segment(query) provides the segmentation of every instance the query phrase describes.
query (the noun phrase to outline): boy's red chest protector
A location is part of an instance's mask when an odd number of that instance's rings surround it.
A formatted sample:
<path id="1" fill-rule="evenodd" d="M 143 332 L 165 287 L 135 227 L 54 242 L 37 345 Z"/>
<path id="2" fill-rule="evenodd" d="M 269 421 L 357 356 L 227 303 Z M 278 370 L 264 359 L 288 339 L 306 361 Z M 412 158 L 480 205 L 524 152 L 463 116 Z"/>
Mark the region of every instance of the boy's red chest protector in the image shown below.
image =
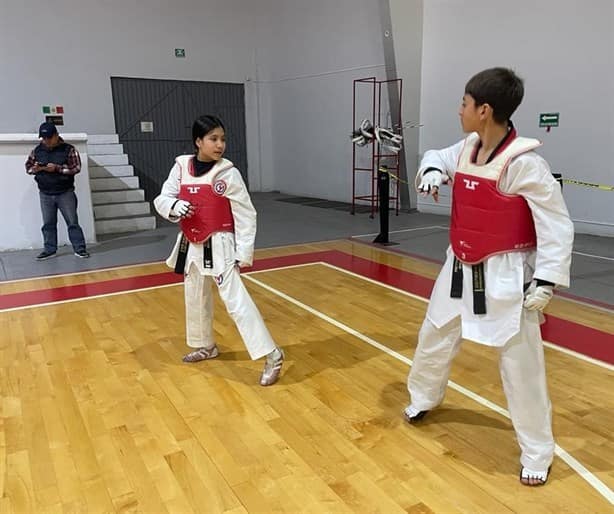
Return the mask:
<path id="1" fill-rule="evenodd" d="M 461 261 L 468 264 L 480 263 L 493 254 L 530 249 L 536 247 L 536 236 L 532 214 L 525 199 L 519 196 L 506 195 L 497 190 L 497 181 L 457 172 L 454 178 L 450 239 L 454 254 Z"/>
<path id="2" fill-rule="evenodd" d="M 209 184 L 185 184 L 181 183 L 178 198 L 189 202 L 195 209 L 194 215 L 189 218 L 180 219 L 180 226 L 187 239 L 193 243 L 203 243 L 215 232 L 234 232 L 234 222 L 229 199 L 216 193 Z"/>
<path id="3" fill-rule="evenodd" d="M 509 142 L 489 163 L 479 166 L 472 162 L 472 156 L 476 155 L 479 141 L 477 134 L 469 136 L 460 155 L 453 183 L 450 241 L 455 256 L 461 261 L 468 264 L 476 264 L 495 254 L 526 250 L 536 247 L 536 234 L 532 214 L 526 200 L 518 195 L 512 195 L 501 192 L 498 185 L 513 158 L 537 148 L 542 143 L 533 139 L 516 137 L 513 133 Z"/>

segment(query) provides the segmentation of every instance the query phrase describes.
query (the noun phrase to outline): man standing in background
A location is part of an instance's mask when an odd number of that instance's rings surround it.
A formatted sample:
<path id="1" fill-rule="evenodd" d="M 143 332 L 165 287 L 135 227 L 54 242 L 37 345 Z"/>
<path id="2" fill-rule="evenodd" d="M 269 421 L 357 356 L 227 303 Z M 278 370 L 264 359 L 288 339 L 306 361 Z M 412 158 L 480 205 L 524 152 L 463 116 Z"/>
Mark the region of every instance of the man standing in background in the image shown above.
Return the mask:
<path id="1" fill-rule="evenodd" d="M 27 174 L 33 175 L 38 185 L 43 222 L 42 230 L 44 242 L 44 249 L 36 258 L 41 261 L 55 256 L 57 249 L 57 213 L 59 209 L 67 225 L 68 235 L 76 257 L 88 258 L 89 254 L 86 249 L 84 234 L 78 222 L 77 209 L 77 199 L 74 189 L 74 176 L 81 171 L 81 162 L 79 154 L 75 147 L 65 142 L 59 135 L 56 127 L 53 123 L 45 122 L 39 127 L 39 136 L 43 141 L 32 150 L 25 164 Z"/>

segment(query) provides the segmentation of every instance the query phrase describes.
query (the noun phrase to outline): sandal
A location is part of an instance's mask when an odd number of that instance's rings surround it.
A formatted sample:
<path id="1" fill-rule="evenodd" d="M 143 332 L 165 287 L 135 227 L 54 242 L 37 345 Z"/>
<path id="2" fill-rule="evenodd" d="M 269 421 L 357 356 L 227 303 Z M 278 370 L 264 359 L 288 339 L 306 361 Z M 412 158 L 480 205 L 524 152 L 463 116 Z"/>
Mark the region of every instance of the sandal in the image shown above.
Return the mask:
<path id="1" fill-rule="evenodd" d="M 548 479 L 551 466 L 545 471 L 534 471 L 522 466 L 520 472 L 519 479 L 522 485 L 528 486 L 532 487 L 545 485 Z M 537 483 L 530 483 L 529 480 L 537 480 Z"/>
<path id="2" fill-rule="evenodd" d="M 408 423 L 412 424 L 421 420 L 429 411 L 425 410 L 421 411 L 414 407 L 410 404 L 409 406 L 404 409 L 403 414 L 404 418 Z"/>
<path id="3" fill-rule="evenodd" d="M 277 382 L 280 376 L 282 366 L 284 361 L 285 355 L 281 348 L 276 348 L 266 359 L 264 368 L 260 380 L 260 386 L 270 386 Z"/>
<path id="4" fill-rule="evenodd" d="M 209 348 L 202 347 L 195 350 L 187 354 L 182 358 L 183 362 L 189 363 L 198 362 L 203 360 L 212 359 L 219 355 L 219 351 L 217 345 L 215 345 Z"/>

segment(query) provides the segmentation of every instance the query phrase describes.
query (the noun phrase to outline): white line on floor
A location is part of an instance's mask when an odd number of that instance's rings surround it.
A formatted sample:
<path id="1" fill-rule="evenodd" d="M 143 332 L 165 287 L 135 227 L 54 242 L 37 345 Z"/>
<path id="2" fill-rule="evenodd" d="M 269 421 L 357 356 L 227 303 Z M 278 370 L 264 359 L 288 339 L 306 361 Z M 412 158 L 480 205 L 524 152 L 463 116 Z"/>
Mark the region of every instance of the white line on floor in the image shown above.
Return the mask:
<path id="1" fill-rule="evenodd" d="M 428 299 L 384 283 L 369 278 L 322 261 L 315 262 L 284 266 L 268 269 L 241 273 L 243 276 L 287 269 L 318 265 L 322 265 L 376 285 L 380 287 L 383 287 L 417 300 L 428 303 Z M 71 299 L 27 305 L 4 309 L 0 309 L 0 313 L 16 311 L 80 301 L 132 293 L 182 285 L 182 282 L 176 283 L 140 288 Z M 589 363 L 614 371 L 614 365 L 599 360 L 548 342 L 544 341 L 544 346 L 566 354 Z"/>
<path id="2" fill-rule="evenodd" d="M 407 232 L 420 230 L 437 229 L 443 229 L 447 231 L 448 227 L 436 225 L 432 226 L 420 227 L 412 228 L 389 231 L 389 234 Z M 356 238 L 374 236 L 378 235 L 380 233 L 372 233 L 368 234 L 364 234 L 349 236 L 352 238 Z"/>
<path id="3" fill-rule="evenodd" d="M 248 280 L 304 310 L 355 337 L 380 350 L 405 364 L 412 365 L 412 360 L 365 335 L 282 292 L 250 276 L 245 276 Z M 601 495 L 612 504 L 614 504 L 614 492 L 581 463 L 558 445 L 555 445 L 555 454 L 564 461 L 595 489 Z M 482 405 L 510 419 L 509 413 L 501 407 L 452 381 L 448 381 L 448 386 Z"/>
<path id="4" fill-rule="evenodd" d="M 434 226 L 419 227 L 389 231 L 389 234 L 408 232 L 422 230 L 435 229 L 439 229 L 448 230 L 450 227 L 436 225 Z M 608 257 L 599 255 L 591 254 L 576 251 L 572 251 L 573 254 L 582 256 L 586 257 L 610 261 L 614 261 L 614 257 Z M 356 238 L 376 236 L 379 235 L 379 232 L 373 233 L 354 235 L 350 236 L 350 238 Z"/>
<path id="5" fill-rule="evenodd" d="M 610 261 L 614 261 L 614 258 L 585 253 L 573 251 L 572 253 L 576 255 L 578 255 L 591 258 L 606 260 Z"/>
<path id="6" fill-rule="evenodd" d="M 320 264 L 371 283 L 394 291 L 417 300 L 428 303 L 428 299 L 408 292 L 390 285 L 374 280 L 325 262 L 321 262 Z M 608 363 L 582 354 L 554 344 L 549 342 L 544 341 L 543 345 L 549 348 L 566 354 L 589 363 L 599 366 L 611 371 L 614 371 L 614 365 Z"/>
<path id="7" fill-rule="evenodd" d="M 59 305 L 67 303 L 71 303 L 79 301 L 102 298 L 119 295 L 152 290 L 183 285 L 183 282 L 176 282 L 174 283 L 133 289 L 88 296 L 50 302 L 32 304 L 4 309 L 0 309 L 0 313 L 16 311 L 55 305 Z M 325 264 L 320 262 L 313 262 L 311 263 L 306 263 L 286 266 L 257 271 L 247 272 L 250 274 L 260 273 L 268 271 L 273 271 L 291 268 L 321 264 Z M 138 277 L 125 277 L 128 278 L 139 278 Z M 61 287 L 69 287 L 69 285 Z M 74 284 L 77 285 L 84 285 L 82 284 Z M 244 275 L 248 273 L 243 273 Z"/>
<path id="8" fill-rule="evenodd" d="M 28 305 L 4 309 L 0 309 L 0 314 L 9 312 L 44 307 L 49 306 L 53 306 L 87 300 L 96 299 L 120 295 L 123 294 L 130 294 L 138 292 L 147 291 L 158 289 L 183 285 L 182 281 L 175 283 L 161 285 L 135 289 L 119 291 L 115 292 L 89 296 L 75 298 L 71 299 Z"/>
<path id="9" fill-rule="evenodd" d="M 112 267 L 100 268 L 82 271 L 37 276 L 33 277 L 0 281 L 0 285 L 29 281 L 50 279 L 88 274 L 92 274 L 131 268 L 143 266 L 149 266 L 153 265 L 164 264 L 165 261 L 152 261 L 127 265 L 120 265 Z M 131 277 L 114 277 L 109 279 L 110 280 L 125 278 L 133 278 Z M 75 285 L 73 284 L 65 284 L 68 285 Z"/>

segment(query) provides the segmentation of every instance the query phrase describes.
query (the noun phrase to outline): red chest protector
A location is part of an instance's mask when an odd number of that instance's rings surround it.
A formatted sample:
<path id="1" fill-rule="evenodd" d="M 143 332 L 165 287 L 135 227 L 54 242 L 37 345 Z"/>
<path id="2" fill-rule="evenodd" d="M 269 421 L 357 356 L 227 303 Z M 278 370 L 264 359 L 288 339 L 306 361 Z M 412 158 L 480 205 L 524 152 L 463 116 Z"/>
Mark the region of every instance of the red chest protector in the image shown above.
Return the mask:
<path id="1" fill-rule="evenodd" d="M 181 183 L 178 198 L 189 202 L 195 209 L 194 215 L 189 218 L 182 218 L 179 223 L 182 230 L 187 239 L 193 243 L 203 243 L 215 232 L 234 232 L 234 222 L 231 209 L 230 202 L 223 194 L 222 188 L 218 187 L 218 183 L 214 184 L 215 189 L 209 184 L 197 183 L 186 184 Z M 221 194 L 215 193 L 217 189 Z"/>
<path id="2" fill-rule="evenodd" d="M 457 259 L 467 264 L 478 264 L 494 254 L 525 250 L 536 247 L 536 235 L 533 218 L 526 200 L 518 195 L 509 195 L 501 192 L 498 187 L 499 180 L 513 158 L 523 153 L 530 151 L 540 144 L 538 141 L 521 138 L 514 139 L 490 164 L 478 166 L 471 163 L 471 155 L 475 151 L 469 137 L 459 159 L 459 166 L 454 178 L 453 186 L 450 237 L 452 249 Z"/>
<path id="3" fill-rule="evenodd" d="M 452 211 L 450 236 L 453 252 L 460 261 L 469 264 L 476 264 L 495 254 L 532 248 L 536 247 L 536 236 L 532 214 L 525 199 L 519 196 L 505 195 L 498 190 L 496 181 L 457 172 L 454 177 Z"/>

